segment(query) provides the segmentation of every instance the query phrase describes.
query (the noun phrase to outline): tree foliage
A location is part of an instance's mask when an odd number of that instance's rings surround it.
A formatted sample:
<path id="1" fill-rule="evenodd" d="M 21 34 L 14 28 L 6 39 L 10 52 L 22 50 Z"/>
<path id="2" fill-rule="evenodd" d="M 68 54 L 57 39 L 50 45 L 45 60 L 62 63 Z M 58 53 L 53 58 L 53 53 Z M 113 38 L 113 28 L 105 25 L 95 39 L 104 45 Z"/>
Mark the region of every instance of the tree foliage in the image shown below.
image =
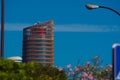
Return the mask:
<path id="1" fill-rule="evenodd" d="M 52 67 L 48 65 L 44 66 L 42 64 L 34 63 L 36 62 L 24 63 L 14 62 L 10 60 L 8 60 L 0 59 L 0 80 L 66 80 L 67 78 L 67 77 L 64 71 L 60 71 L 56 68 Z"/>

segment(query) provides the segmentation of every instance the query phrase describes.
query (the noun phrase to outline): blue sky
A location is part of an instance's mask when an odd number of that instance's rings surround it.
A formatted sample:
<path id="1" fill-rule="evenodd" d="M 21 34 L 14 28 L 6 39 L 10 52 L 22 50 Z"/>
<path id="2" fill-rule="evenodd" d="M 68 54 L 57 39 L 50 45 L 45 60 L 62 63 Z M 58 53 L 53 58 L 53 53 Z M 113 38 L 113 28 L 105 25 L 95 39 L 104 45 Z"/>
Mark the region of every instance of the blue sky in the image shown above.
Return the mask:
<path id="1" fill-rule="evenodd" d="M 89 24 L 100 24 L 109 25 L 107 24 L 116 25 L 114 24 L 119 23 L 119 17 L 112 12 L 104 9 L 98 9 L 91 11 L 90 11 L 85 8 L 85 4 L 90 3 L 101 5 L 105 5 L 106 6 L 111 7 L 119 11 L 119 5 L 120 1 L 118 0 L 99 0 L 100 1 L 96 0 L 56 0 L 58 1 L 54 0 L 10 0 L 12 1 L 5 0 L 5 15 L 6 15 L 5 19 L 6 23 L 29 23 L 33 24 L 37 22 L 40 22 L 53 19 L 54 21 L 55 19 L 55 24 Z M 104 16 L 104 20 L 103 18 Z M 116 20 L 113 20 L 114 19 Z"/>
<path id="2" fill-rule="evenodd" d="M 103 58 L 104 62 L 104 64 L 111 63 L 111 47 L 113 43 L 120 43 L 119 35 L 120 33 L 120 17 L 111 11 L 110 10 L 102 9 L 88 10 L 85 8 L 85 4 L 89 3 L 101 5 L 110 7 L 116 10 L 120 11 L 120 0 L 69 0 L 5 0 L 5 31 L 6 29 L 5 36 L 5 56 L 7 57 L 16 55 L 21 56 L 22 54 L 22 29 L 31 25 L 38 22 L 42 22 L 50 20 L 54 20 L 55 26 L 55 65 L 62 66 L 70 63 L 74 65 L 75 64 L 76 64 L 79 59 L 83 62 L 86 61 L 95 55 L 99 55 Z M 106 61 L 106 56 L 108 56 L 108 58 Z M 8 35 L 11 34 L 11 36 Z"/>
<path id="3" fill-rule="evenodd" d="M 79 26 L 83 26 L 83 25 L 87 27 L 87 28 L 91 28 L 92 25 L 93 29 L 95 25 L 95 27 L 97 26 L 100 28 L 102 28 L 102 26 L 108 27 L 110 26 L 115 27 L 120 25 L 119 20 L 119 19 L 118 15 L 117 15 L 111 11 L 104 9 L 98 9 L 90 11 L 85 8 L 85 4 L 90 3 L 106 6 L 113 8 L 119 11 L 119 5 L 120 1 L 119 0 L 113 1 L 115 0 L 99 0 L 101 1 L 95 0 L 58 0 L 60 1 L 52 0 L 10 0 L 12 1 L 5 0 L 5 17 L 6 29 L 11 29 L 9 30 L 17 29 L 19 30 L 26 26 L 32 25 L 33 24 L 37 22 L 41 22 L 49 20 L 54 20 L 56 27 L 54 28 L 61 28 L 56 26 L 58 26 L 67 27 L 75 27 L 74 29 L 76 29 L 76 25 L 77 25 L 77 30 Z M 9 26 L 9 27 L 6 26 L 10 25 Z M 14 27 L 11 27 L 12 26 Z M 68 28 L 67 29 L 68 31 Z"/>

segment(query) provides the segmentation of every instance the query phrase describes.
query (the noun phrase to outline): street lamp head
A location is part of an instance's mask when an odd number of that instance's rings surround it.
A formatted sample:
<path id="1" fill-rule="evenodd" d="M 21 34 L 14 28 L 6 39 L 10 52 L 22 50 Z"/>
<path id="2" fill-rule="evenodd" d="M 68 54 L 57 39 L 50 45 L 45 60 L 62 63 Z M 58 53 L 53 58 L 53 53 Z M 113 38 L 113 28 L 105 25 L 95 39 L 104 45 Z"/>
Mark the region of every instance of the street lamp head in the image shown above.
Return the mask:
<path id="1" fill-rule="evenodd" d="M 100 7 L 97 5 L 91 4 L 87 4 L 85 5 L 87 9 L 95 9 Z"/>

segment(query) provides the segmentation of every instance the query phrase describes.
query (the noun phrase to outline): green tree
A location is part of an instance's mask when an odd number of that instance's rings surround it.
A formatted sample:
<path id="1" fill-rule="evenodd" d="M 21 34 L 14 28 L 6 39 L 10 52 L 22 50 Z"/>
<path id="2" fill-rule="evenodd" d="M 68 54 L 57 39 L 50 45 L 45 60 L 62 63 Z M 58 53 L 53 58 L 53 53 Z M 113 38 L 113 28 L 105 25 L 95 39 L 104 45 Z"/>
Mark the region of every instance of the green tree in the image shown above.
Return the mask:
<path id="1" fill-rule="evenodd" d="M 48 65 L 44 66 L 42 64 L 34 63 L 36 62 L 25 63 L 13 62 L 12 60 L 8 60 L 0 59 L 0 80 L 66 80 L 67 78 L 67 77 L 64 71 L 60 71 L 56 68 L 52 67 Z"/>

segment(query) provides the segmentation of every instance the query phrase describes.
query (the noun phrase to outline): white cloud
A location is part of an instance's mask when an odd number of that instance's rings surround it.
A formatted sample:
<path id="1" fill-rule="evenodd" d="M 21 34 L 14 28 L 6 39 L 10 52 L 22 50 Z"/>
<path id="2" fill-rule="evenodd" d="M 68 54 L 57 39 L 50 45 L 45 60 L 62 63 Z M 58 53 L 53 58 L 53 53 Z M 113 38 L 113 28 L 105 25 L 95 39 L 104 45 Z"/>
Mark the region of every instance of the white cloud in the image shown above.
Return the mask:
<path id="1" fill-rule="evenodd" d="M 55 30 L 55 31 L 59 31 L 72 32 L 113 32 L 120 31 L 120 30 L 119 26 L 112 26 L 98 25 L 85 25 L 77 24 L 79 25 L 74 24 L 72 25 L 56 25 Z"/>
<path id="2" fill-rule="evenodd" d="M 5 24 L 5 30 L 8 31 L 22 31 L 23 29 L 24 28 L 30 26 L 30 24 L 22 24 L 24 23 L 20 24 L 22 23 L 18 24 L 19 23 L 14 24 L 8 23 L 10 24 Z"/>
<path id="3" fill-rule="evenodd" d="M 70 25 L 54 25 L 55 27 L 55 32 L 113 32 L 120 31 L 120 27 L 118 26 L 112 26 L 98 25 L 90 25 L 76 24 L 70 24 L 72 25 L 68 24 Z M 17 24 L 19 23 L 14 24 L 8 23 L 10 24 L 5 24 L 5 30 L 10 31 L 22 31 L 23 29 L 24 28 L 32 25 L 34 24 L 22 24 L 24 23 Z"/>

